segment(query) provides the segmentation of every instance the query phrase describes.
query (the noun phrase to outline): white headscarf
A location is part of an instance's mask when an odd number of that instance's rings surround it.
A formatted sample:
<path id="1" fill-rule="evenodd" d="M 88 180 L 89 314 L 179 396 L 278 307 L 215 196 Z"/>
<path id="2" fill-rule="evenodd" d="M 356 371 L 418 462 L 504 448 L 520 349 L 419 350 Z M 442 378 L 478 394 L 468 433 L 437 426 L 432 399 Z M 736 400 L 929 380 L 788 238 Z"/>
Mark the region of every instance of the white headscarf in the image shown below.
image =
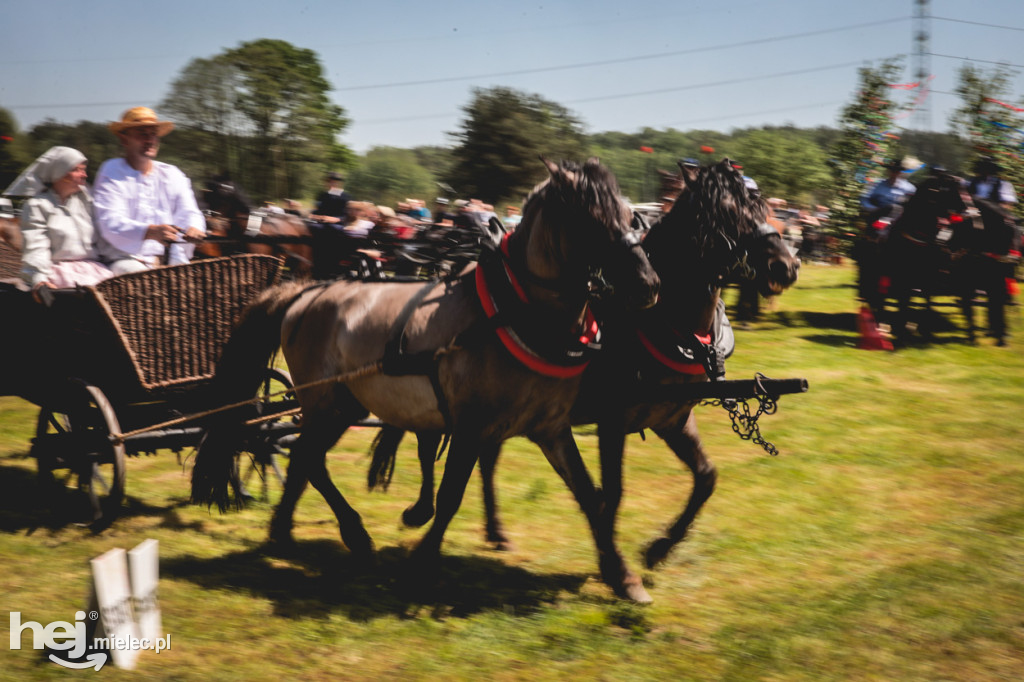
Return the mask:
<path id="1" fill-rule="evenodd" d="M 4 191 L 5 195 L 30 197 L 35 195 L 69 173 L 77 166 L 87 160 L 84 154 L 73 148 L 61 146 L 53 146 L 38 158 Z"/>

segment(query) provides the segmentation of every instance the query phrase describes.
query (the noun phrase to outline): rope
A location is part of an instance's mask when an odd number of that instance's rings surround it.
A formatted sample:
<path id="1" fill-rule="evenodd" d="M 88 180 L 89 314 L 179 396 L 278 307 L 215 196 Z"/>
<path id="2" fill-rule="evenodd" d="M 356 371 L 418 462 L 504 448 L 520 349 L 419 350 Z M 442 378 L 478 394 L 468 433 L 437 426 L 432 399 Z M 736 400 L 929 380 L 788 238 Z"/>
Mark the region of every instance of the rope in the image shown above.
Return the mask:
<path id="1" fill-rule="evenodd" d="M 121 444 L 128 438 L 141 434 L 177 425 L 229 410 L 277 397 L 315 386 L 334 383 L 345 383 L 352 380 L 380 373 L 382 368 L 382 361 L 378 360 L 352 371 L 295 386 L 264 396 L 258 396 L 252 399 L 234 403 L 185 416 L 126 432 L 110 434 L 109 438 L 114 445 Z M 277 413 L 246 422 L 246 425 L 267 421 L 300 411 L 300 408 L 281 413 Z"/>
<path id="2" fill-rule="evenodd" d="M 292 409 L 255 418 L 244 422 L 244 426 L 250 426 L 274 420 L 293 415 L 297 415 L 301 413 L 301 407 L 297 407 Z"/>

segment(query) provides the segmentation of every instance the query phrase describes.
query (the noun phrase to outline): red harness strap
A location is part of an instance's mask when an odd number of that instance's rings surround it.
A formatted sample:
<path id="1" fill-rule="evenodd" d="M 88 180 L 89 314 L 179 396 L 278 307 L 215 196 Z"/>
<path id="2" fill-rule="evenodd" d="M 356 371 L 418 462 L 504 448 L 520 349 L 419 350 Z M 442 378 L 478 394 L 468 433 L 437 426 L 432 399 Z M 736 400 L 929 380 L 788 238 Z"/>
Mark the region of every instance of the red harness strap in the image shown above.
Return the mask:
<path id="1" fill-rule="evenodd" d="M 671 358 L 654 344 L 642 330 L 638 328 L 636 333 L 641 343 L 654 359 L 664 366 L 678 373 L 698 375 L 706 374 L 706 370 L 702 362 L 698 362 L 685 359 L 676 360 Z M 708 345 L 712 342 L 710 334 L 700 335 L 694 334 L 695 338 L 704 345 Z"/>
<path id="2" fill-rule="evenodd" d="M 582 360 L 568 365 L 555 363 L 542 357 L 529 348 L 509 325 L 495 327 L 497 336 L 508 351 L 527 368 L 542 375 L 557 378 L 568 378 L 577 376 L 583 372 L 590 360 Z M 485 266 L 482 261 L 477 267 L 475 274 L 475 280 L 478 296 L 486 316 L 490 320 L 499 314 L 498 305 L 491 292 L 484 271 Z M 514 274 L 509 264 L 508 234 L 506 234 L 501 243 L 502 261 L 503 272 L 520 302 L 525 304 L 529 302 L 525 291 Z M 596 340 L 599 333 L 599 326 L 588 306 L 585 314 L 584 327 L 578 341 L 584 346 Z"/>

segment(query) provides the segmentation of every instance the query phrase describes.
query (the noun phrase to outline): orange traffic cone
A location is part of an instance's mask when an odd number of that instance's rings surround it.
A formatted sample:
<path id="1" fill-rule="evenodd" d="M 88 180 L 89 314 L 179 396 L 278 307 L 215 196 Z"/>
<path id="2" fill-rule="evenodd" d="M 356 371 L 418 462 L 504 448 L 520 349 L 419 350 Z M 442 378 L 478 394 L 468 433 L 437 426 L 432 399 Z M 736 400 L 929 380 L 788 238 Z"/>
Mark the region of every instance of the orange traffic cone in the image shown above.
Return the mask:
<path id="1" fill-rule="evenodd" d="M 893 350 L 893 346 L 891 342 L 882 336 L 872 312 L 868 306 L 862 306 L 857 318 L 857 322 L 860 339 L 857 348 L 869 350 Z"/>

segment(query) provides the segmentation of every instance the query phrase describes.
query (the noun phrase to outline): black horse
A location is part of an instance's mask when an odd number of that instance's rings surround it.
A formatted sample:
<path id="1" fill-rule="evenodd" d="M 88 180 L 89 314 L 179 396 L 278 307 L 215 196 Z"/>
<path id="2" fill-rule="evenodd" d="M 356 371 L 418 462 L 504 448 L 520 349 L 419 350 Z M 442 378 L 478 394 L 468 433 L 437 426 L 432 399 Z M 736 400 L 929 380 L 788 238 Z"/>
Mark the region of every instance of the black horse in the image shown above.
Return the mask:
<path id="1" fill-rule="evenodd" d="M 963 290 L 964 284 L 953 281 L 962 276 L 952 262 L 948 248 L 938 242 L 939 233 L 942 228 L 956 223 L 967 209 L 964 192 L 959 179 L 942 170 L 932 170 L 905 204 L 902 213 L 892 224 L 888 236 L 878 249 L 881 277 L 887 277 L 889 282 L 887 296 L 895 301 L 896 311 L 892 319 L 892 330 L 898 342 L 905 343 L 910 339 L 909 321 L 911 299 L 916 295 L 924 301 L 924 313 L 918 326 L 918 332 L 926 338 L 932 336 L 929 325 L 932 297 L 942 293 L 956 293 Z"/>
<path id="2" fill-rule="evenodd" d="M 716 472 L 702 448 L 692 410 L 695 404 L 670 397 L 673 386 L 718 378 L 723 371 L 721 362 L 731 350 L 730 335 L 720 304 L 721 288 L 730 276 L 740 273 L 756 282 L 763 295 L 778 294 L 796 280 L 799 264 L 777 231 L 766 224 L 767 203 L 746 188 L 741 175 L 727 159 L 714 166 L 683 169 L 679 180 L 683 190 L 670 212 L 648 232 L 643 246 L 663 283 L 658 305 L 639 313 L 608 311 L 603 350 L 584 374 L 582 386 L 571 414 L 573 424 L 597 424 L 600 439 L 603 535 L 612 537 L 622 489 L 622 458 L 626 434 L 648 428 L 662 438 L 693 474 L 694 486 L 682 513 L 665 533 L 649 547 L 644 558 L 649 568 L 659 564 L 682 538 L 715 486 Z M 442 434 L 417 432 L 423 479 L 418 501 L 403 514 L 404 523 L 422 526 L 433 514 L 433 460 Z M 499 451 L 496 446 L 480 455 L 488 540 L 501 550 L 511 545 L 499 519 L 493 479 Z M 615 547 L 600 550 L 601 574 L 610 585 L 626 585 L 619 594 L 642 602 L 650 599 Z M 379 437 L 370 476 L 371 486 L 388 477 L 402 431 L 385 426 Z"/>

